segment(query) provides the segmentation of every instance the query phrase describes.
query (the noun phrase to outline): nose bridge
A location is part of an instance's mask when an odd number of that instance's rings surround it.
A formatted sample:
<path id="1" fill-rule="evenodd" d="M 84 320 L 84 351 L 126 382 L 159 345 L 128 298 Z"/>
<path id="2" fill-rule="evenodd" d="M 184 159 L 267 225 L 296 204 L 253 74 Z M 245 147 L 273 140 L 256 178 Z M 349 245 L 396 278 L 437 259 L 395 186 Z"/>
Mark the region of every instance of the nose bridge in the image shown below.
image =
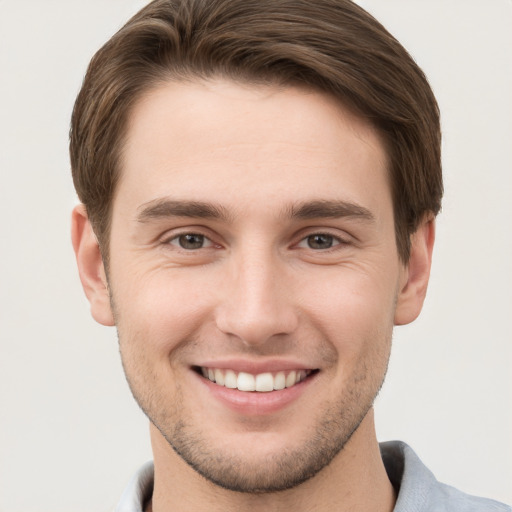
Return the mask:
<path id="1" fill-rule="evenodd" d="M 256 247 L 252 246 L 231 258 L 229 271 L 221 301 L 217 314 L 217 324 L 220 330 L 228 334 L 233 335 L 249 345 L 261 345 L 274 336 L 292 333 L 296 326 L 297 320 L 289 290 L 285 284 L 286 278 L 281 260 L 275 252 L 268 248 Z"/>

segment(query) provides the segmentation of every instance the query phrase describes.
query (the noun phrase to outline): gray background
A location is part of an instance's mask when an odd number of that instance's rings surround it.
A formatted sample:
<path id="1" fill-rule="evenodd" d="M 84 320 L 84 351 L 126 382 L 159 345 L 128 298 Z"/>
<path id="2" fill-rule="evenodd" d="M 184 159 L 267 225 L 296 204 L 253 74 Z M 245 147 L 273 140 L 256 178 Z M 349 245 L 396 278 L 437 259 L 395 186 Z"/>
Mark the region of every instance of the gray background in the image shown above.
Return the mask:
<path id="1" fill-rule="evenodd" d="M 94 51 L 145 2 L 132 0 L 6 0 L 0 1 L 0 394 L 0 511 L 19 512 L 110 511 L 132 472 L 151 455 L 146 420 L 131 398 L 120 367 L 114 330 L 94 324 L 77 277 L 69 236 L 69 214 L 76 200 L 70 177 L 67 149 L 67 132 L 71 108 L 87 64 Z M 399 438 L 411 444 L 439 479 L 470 492 L 512 502 L 512 236 L 512 171 L 512 2 L 508 0 L 361 0 L 361 4 L 373 13 L 402 41 L 426 72 L 439 99 L 443 115 L 446 198 L 438 224 L 438 240 L 425 312 L 415 324 L 397 329 L 388 381 L 377 403 L 377 426 L 380 440 Z"/>

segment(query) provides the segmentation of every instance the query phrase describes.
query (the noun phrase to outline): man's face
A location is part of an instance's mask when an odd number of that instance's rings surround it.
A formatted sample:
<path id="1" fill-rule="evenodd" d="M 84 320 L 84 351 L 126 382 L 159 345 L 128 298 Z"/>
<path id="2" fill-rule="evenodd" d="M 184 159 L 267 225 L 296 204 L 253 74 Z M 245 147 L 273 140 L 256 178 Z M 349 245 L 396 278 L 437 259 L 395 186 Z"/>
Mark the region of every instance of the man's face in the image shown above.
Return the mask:
<path id="1" fill-rule="evenodd" d="M 407 278 L 396 249 L 392 205 L 383 144 L 373 129 L 327 96 L 294 88 L 244 86 L 219 81 L 167 84 L 147 94 L 133 110 L 121 164 L 122 175 L 113 203 L 109 281 L 124 368 L 133 394 L 159 432 L 187 463 L 215 483 L 240 491 L 266 491 L 292 487 L 328 465 L 367 416 L 386 372 L 397 300 Z"/>

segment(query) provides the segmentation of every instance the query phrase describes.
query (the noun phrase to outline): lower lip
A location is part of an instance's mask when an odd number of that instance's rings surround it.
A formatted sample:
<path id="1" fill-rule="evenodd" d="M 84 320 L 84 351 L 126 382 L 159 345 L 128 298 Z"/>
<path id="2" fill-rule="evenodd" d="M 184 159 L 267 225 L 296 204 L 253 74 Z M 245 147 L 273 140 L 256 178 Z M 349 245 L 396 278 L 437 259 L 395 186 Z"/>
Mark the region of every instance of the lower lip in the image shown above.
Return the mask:
<path id="1" fill-rule="evenodd" d="M 232 410 L 240 414 L 257 416 L 274 413 L 279 411 L 298 399 L 307 388 L 315 379 L 317 372 L 315 372 L 302 381 L 289 388 L 267 392 L 247 392 L 218 385 L 198 374 L 197 377 L 214 397 Z"/>

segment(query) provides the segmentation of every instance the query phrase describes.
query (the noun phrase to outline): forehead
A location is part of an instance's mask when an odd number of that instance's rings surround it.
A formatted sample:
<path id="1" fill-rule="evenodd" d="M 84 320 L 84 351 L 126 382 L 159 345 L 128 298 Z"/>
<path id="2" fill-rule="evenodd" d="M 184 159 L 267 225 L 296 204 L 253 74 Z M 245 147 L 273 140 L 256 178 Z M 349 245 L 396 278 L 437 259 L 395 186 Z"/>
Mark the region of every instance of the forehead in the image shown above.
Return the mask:
<path id="1" fill-rule="evenodd" d="M 390 200 L 384 146 L 376 130 L 367 122 L 354 114 L 328 95 L 295 87 L 259 86 L 239 84 L 223 80 L 195 82 L 172 82 L 161 85 L 145 94 L 134 107 L 129 120 L 126 142 L 121 161 L 121 177 L 116 196 L 128 196 L 132 208 L 159 197 L 170 196 L 179 199 L 225 202 L 228 208 L 245 208 L 255 200 L 269 205 L 318 198 L 358 201 L 358 193 L 365 191 L 366 201 L 372 202 L 383 194 Z"/>

